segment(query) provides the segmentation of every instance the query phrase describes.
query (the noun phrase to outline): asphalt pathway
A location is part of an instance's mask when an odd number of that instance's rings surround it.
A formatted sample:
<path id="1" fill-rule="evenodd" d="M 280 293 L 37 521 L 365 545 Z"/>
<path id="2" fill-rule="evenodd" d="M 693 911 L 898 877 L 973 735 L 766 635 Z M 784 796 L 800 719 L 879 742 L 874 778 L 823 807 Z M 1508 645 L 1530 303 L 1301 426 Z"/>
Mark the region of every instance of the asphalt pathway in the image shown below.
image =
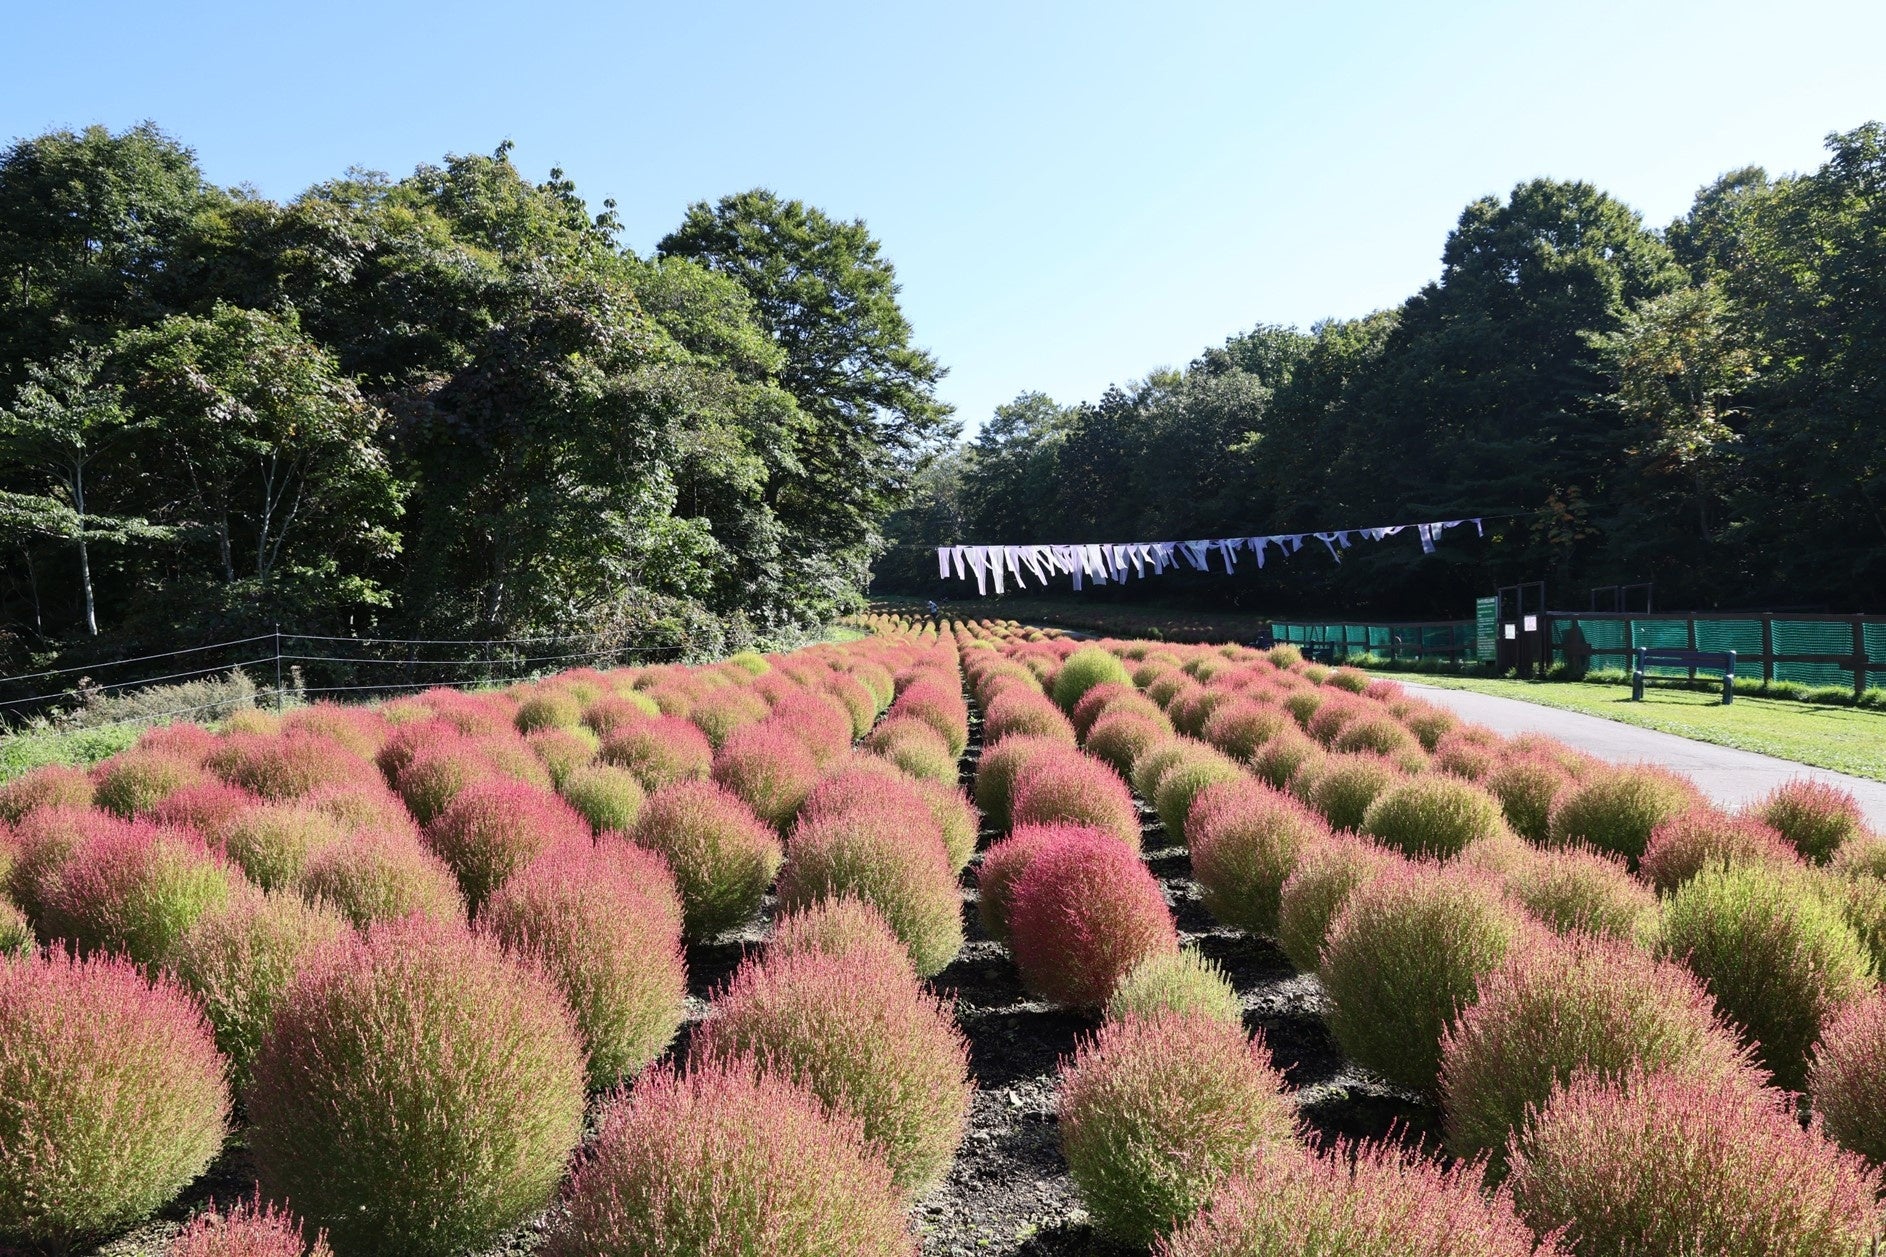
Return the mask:
<path id="1" fill-rule="evenodd" d="M 1508 735 L 1524 732 L 1541 732 L 1611 762 L 1652 762 L 1689 776 L 1716 803 L 1734 808 L 1767 794 L 1782 782 L 1803 777 L 1828 782 L 1854 794 L 1873 829 L 1886 832 L 1886 784 L 1756 753 L 1702 742 L 1580 713 L 1537 705 L 1516 699 L 1423 685 L 1397 677 L 1403 685 L 1466 719 Z"/>

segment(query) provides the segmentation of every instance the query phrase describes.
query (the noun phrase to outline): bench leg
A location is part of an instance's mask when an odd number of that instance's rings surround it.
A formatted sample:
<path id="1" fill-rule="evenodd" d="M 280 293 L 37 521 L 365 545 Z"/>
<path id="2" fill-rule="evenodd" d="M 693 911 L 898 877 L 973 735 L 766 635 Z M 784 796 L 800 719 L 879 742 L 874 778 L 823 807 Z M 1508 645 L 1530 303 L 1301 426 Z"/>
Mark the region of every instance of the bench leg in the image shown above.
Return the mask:
<path id="1" fill-rule="evenodd" d="M 1731 705 L 1733 701 L 1733 683 L 1734 679 L 1732 671 L 1724 674 L 1723 681 L 1723 706 Z"/>
<path id="2" fill-rule="evenodd" d="M 1645 678 L 1644 674 L 1641 670 L 1633 672 L 1632 685 L 1632 701 L 1637 702 L 1643 699 L 1644 682 Z"/>

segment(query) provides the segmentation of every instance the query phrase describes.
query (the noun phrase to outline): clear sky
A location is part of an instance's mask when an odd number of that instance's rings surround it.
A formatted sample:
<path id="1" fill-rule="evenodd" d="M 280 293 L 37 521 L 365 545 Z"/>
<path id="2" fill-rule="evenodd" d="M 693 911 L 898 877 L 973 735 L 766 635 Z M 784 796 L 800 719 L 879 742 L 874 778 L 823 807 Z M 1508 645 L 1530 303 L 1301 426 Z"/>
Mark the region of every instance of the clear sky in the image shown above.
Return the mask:
<path id="1" fill-rule="evenodd" d="M 353 164 L 401 175 L 419 163 L 515 140 L 514 160 L 533 178 L 560 164 L 593 204 L 616 197 L 630 246 L 646 253 L 691 203 L 761 184 L 870 224 L 897 267 L 917 337 L 951 369 L 942 391 L 970 427 L 1022 389 L 1076 402 L 1261 322 L 1300 323 L 1393 305 L 1436 274 L 1442 241 L 1464 204 L 1535 176 L 1589 179 L 1663 225 L 1719 172 L 1756 163 L 1778 173 L 1817 166 L 1824 134 L 1886 116 L 1886 3 L 1861 2 L 1580 3 L 882 3 L 357 3 L 96 3 L 85 0 L 0 0 L 0 135 L 151 119 L 196 149 L 209 178 L 284 198 Z"/>

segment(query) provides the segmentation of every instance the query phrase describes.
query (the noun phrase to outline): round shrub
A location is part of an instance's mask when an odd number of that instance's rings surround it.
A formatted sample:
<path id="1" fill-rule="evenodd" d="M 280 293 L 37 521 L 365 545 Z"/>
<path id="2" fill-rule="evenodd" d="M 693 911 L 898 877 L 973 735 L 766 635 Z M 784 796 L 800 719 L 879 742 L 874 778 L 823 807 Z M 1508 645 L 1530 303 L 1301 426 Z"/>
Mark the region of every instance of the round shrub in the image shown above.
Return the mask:
<path id="1" fill-rule="evenodd" d="M 978 913 L 984 930 L 993 939 L 1006 945 L 1009 941 L 1008 916 L 1014 885 L 1036 853 L 1047 844 L 1069 835 L 1091 838 L 1107 836 L 1084 825 L 1057 825 L 1017 827 L 1009 836 L 988 849 L 978 867 Z"/>
<path id="2" fill-rule="evenodd" d="M 583 715 L 582 704 L 568 692 L 544 686 L 521 697 L 514 714 L 513 722 L 518 731 L 525 734 L 547 729 L 567 729 L 578 725 Z"/>
<path id="3" fill-rule="evenodd" d="M 1842 845 L 1830 862 L 1830 870 L 1836 875 L 1850 879 L 1866 877 L 1886 880 L 1886 837 L 1868 834 Z"/>
<path id="4" fill-rule="evenodd" d="M 148 979 L 123 957 L 80 959 L 55 951 L 0 963 L 0 1150 L 0 1243 L 57 1249 L 106 1237 L 143 1219 L 172 1199 L 204 1170 L 222 1149 L 230 1107 L 223 1063 L 199 1006 L 168 978 Z"/>
<path id="5" fill-rule="evenodd" d="M 737 730 L 728 737 L 714 757 L 711 778 L 747 803 L 757 816 L 777 828 L 788 826 L 818 778 L 818 766 L 805 744 L 785 727 L 769 720 Z"/>
<path id="6" fill-rule="evenodd" d="M 940 829 L 952 872 L 960 874 L 975 854 L 981 823 L 981 816 L 962 789 L 954 785 L 921 780 L 911 782 Z"/>
<path id="7" fill-rule="evenodd" d="M 1191 863 L 1205 906 L 1217 920 L 1253 933 L 1276 934 L 1282 887 L 1305 850 L 1330 838 L 1330 829 L 1323 819 L 1292 798 L 1250 777 L 1241 778 L 1208 786 L 1194 801 L 1188 822 Z"/>
<path id="8" fill-rule="evenodd" d="M 1035 756 L 1016 775 L 1011 796 L 1010 814 L 1013 825 L 1082 824 L 1110 834 L 1137 853 L 1142 833 L 1137 809 L 1127 784 L 1103 762 L 1068 747 L 1060 752 Z"/>
<path id="9" fill-rule="evenodd" d="M 1071 719 L 1074 729 L 1083 741 L 1090 735 L 1093 727 L 1102 717 L 1119 712 L 1133 711 L 1158 717 L 1162 715 L 1159 705 L 1141 694 L 1130 683 L 1108 682 L 1090 688 L 1072 710 Z"/>
<path id="10" fill-rule="evenodd" d="M 566 1193 L 567 1209 L 542 1249 L 546 1257 L 661 1257 L 728 1252 L 786 1257 L 915 1257 L 918 1247 L 909 1233 L 905 1202 L 881 1156 L 865 1144 L 857 1120 L 831 1112 L 810 1092 L 743 1062 L 691 1071 L 684 1079 L 664 1068 L 653 1071 L 609 1105 Z"/>
<path id="11" fill-rule="evenodd" d="M 1746 1068 L 1744 1052 L 1715 1017 L 1713 1003 L 1699 983 L 1681 967 L 1654 958 L 1629 943 L 1583 935 L 1563 939 L 1541 938 L 1514 949 L 1500 966 L 1480 978 L 1475 998 L 1442 1037 L 1440 1083 L 1449 1152 L 1463 1159 L 1492 1155 L 1497 1160 L 1529 1110 L 1543 1106 L 1552 1091 L 1580 1072 L 1616 1079 L 1632 1069 L 1675 1068 L 1713 1078 L 1730 1078 Z"/>
<path id="12" fill-rule="evenodd" d="M 1444 708 L 1424 703 L 1410 702 L 1394 709 L 1403 722 L 1416 737 L 1423 749 L 1431 753 L 1437 749 L 1442 739 L 1461 726 L 1459 718 Z"/>
<path id="13" fill-rule="evenodd" d="M 1582 842 L 1636 862 L 1644 853 L 1651 832 L 1660 824 L 1696 805 L 1701 799 L 1692 783 L 1670 772 L 1649 766 L 1619 767 L 1606 766 L 1561 793 L 1550 810 L 1548 840 L 1556 846 Z"/>
<path id="14" fill-rule="evenodd" d="M 600 745 L 599 740 L 584 727 L 542 729 L 529 734 L 525 740 L 531 751 L 543 765 L 553 786 L 560 789 L 572 772 L 593 763 Z"/>
<path id="15" fill-rule="evenodd" d="M 913 776 L 944 783 L 956 782 L 958 756 L 932 726 L 914 717 L 893 716 L 880 723 L 864 741 L 865 749 L 881 756 Z"/>
<path id="16" fill-rule="evenodd" d="M 419 747 L 399 770 L 394 785 L 413 818 L 422 825 L 438 818 L 458 794 L 475 781 L 495 776 L 494 771 L 468 739 L 455 738 L 448 741 Z"/>
<path id="17" fill-rule="evenodd" d="M 1878 1225 L 1877 1178 L 1854 1156 L 1796 1121 L 1792 1098 L 1742 1080 L 1723 1081 L 1684 1073 L 1634 1073 L 1620 1080 L 1581 1076 L 1558 1090 L 1515 1140 L 1509 1154 L 1514 1199 L 1519 1215 L 1541 1232 L 1567 1227 L 1562 1244 L 1579 1257 L 1720 1255 L 1724 1257 L 1814 1257 L 1866 1251 Z"/>
<path id="18" fill-rule="evenodd" d="M 192 832 L 160 828 L 147 822 L 131 822 L 98 833 L 82 842 L 60 868 L 57 877 L 41 888 L 41 916 L 46 935 L 70 942 L 82 952 L 118 951 L 152 967 L 167 961 L 177 940 L 203 913 L 226 905 L 241 879 Z"/>
<path id="19" fill-rule="evenodd" d="M 1805 859 L 1818 864 L 1826 864 L 1842 845 L 1865 832 L 1864 817 L 1857 800 L 1850 792 L 1830 784 L 1809 779 L 1797 779 L 1782 784 L 1750 810 L 1755 817 L 1781 834 Z"/>
<path id="20" fill-rule="evenodd" d="M 984 709 L 984 738 L 989 744 L 1014 735 L 1047 737 L 1073 745 L 1077 740 L 1075 727 L 1055 704 L 1039 692 L 1012 690 L 995 697 Z"/>
<path id="21" fill-rule="evenodd" d="M 1709 864 L 1757 864 L 1779 869 L 1797 868 L 1802 864 L 1794 849 L 1779 833 L 1760 820 L 1729 815 L 1711 806 L 1692 807 L 1660 823 L 1651 833 L 1638 867 L 1638 873 L 1660 892 L 1671 893 Z"/>
<path id="22" fill-rule="evenodd" d="M 1507 892 L 1526 910 L 1557 933 L 1590 933 L 1627 941 L 1644 940 L 1656 924 L 1658 903 L 1655 893 L 1631 875 L 1621 859 L 1581 845 L 1533 853 L 1513 865 L 1505 874 Z"/>
<path id="23" fill-rule="evenodd" d="M 1405 863 L 1404 858 L 1370 841 L 1339 831 L 1330 840 L 1310 845 L 1300 854 L 1297 865 L 1280 889 L 1277 934 L 1279 944 L 1299 971 L 1316 972 L 1320 966 L 1322 949 L 1329 927 L 1356 887 Z"/>
<path id="24" fill-rule="evenodd" d="M 1886 997 L 1876 990 L 1836 1011 L 1823 1030 L 1808 1075 L 1808 1093 L 1828 1135 L 1875 1166 L 1886 1163 Z"/>
<path id="25" fill-rule="evenodd" d="M 992 745 L 986 745 L 977 765 L 974 786 L 974 803 L 998 830 L 1006 830 L 1012 825 L 1010 810 L 1014 782 L 1023 768 L 1038 757 L 1062 754 L 1062 745 L 1054 739 L 1020 735 L 1014 735 Z"/>
<path id="26" fill-rule="evenodd" d="M 584 726 L 603 739 L 660 714 L 659 708 L 645 694 L 632 690 L 601 697 L 586 708 L 582 719 Z"/>
<path id="27" fill-rule="evenodd" d="M 1209 786 L 1246 779 L 1247 775 L 1237 762 L 1203 743 L 1190 744 L 1160 775 L 1151 799 L 1169 838 L 1176 841 L 1189 841 L 1188 820 L 1194 799 Z"/>
<path id="28" fill-rule="evenodd" d="M 1295 1111 L 1260 1039 L 1247 1039 L 1242 1028 L 1209 1017 L 1169 1014 L 1107 1022 L 1062 1064 L 1057 1099 L 1060 1139 L 1075 1186 L 1101 1234 L 1125 1245 L 1146 1245 L 1194 1215 L 1225 1178 L 1253 1168 L 1269 1152 L 1290 1146 L 1296 1137 Z"/>
<path id="29" fill-rule="evenodd" d="M 667 908 L 655 905 L 626 869 L 595 848 L 563 847 L 540 857 L 494 893 L 480 919 L 480 927 L 512 953 L 531 962 L 555 982 L 575 1017 L 587 1056 L 589 1084 L 599 1087 L 640 1071 L 664 1051 L 683 1021 L 687 991 L 679 921 Z"/>
<path id="30" fill-rule="evenodd" d="M 829 695 L 811 691 L 795 691 L 776 701 L 766 724 L 782 727 L 801 741 L 818 765 L 822 766 L 846 754 L 851 750 L 854 734 L 852 718 L 843 703 Z"/>
<path id="31" fill-rule="evenodd" d="M 787 863 L 779 878 L 778 899 L 781 911 L 799 910 L 829 897 L 851 894 L 876 908 L 908 950 L 914 970 L 925 978 L 941 971 L 959 952 L 964 941 L 961 896 L 938 829 L 926 814 L 911 815 L 880 804 L 804 818 L 791 833 Z"/>
<path id="32" fill-rule="evenodd" d="M 1055 674 L 1052 686 L 1052 697 L 1064 712 L 1072 712 L 1082 697 L 1092 688 L 1103 683 L 1131 683 L 1131 678 L 1121 661 L 1110 652 L 1099 647 L 1083 647 L 1069 655 Z"/>
<path id="33" fill-rule="evenodd" d="M 1252 771 L 1273 788 L 1284 789 L 1290 786 L 1295 775 L 1308 765 L 1320 761 L 1325 754 L 1321 747 L 1305 735 L 1290 729 L 1285 729 L 1267 741 L 1251 759 L 1250 764 Z"/>
<path id="34" fill-rule="evenodd" d="M 699 728 L 713 747 L 718 749 L 735 730 L 762 721 L 770 710 L 764 700 L 747 688 L 728 685 L 710 690 L 695 700 L 686 717 Z"/>
<path id="35" fill-rule="evenodd" d="M 952 676 L 946 681 L 940 677 L 933 679 L 919 680 L 904 688 L 890 712 L 891 719 L 912 719 L 929 726 L 943 739 L 952 759 L 962 756 L 968 744 L 968 709 L 961 693 L 960 680 Z"/>
<path id="36" fill-rule="evenodd" d="M 1805 879 L 1758 866 L 1708 866 L 1679 888 L 1665 906 L 1661 943 L 1663 953 L 1684 963 L 1702 980 L 1726 1019 L 1745 1035 L 1762 1064 L 1781 1086 L 1798 1090 L 1804 1085 L 1807 1055 L 1826 1017 L 1837 1007 L 1872 988 L 1870 959 L 1861 941 L 1843 919 L 1839 907 Z"/>
<path id="37" fill-rule="evenodd" d="M 372 763 L 333 738 L 308 732 L 283 735 L 230 734 L 204 759 L 207 767 L 225 780 L 270 800 L 292 800 L 322 785 L 359 786 L 376 776 Z"/>
<path id="38" fill-rule="evenodd" d="M 1481 781 L 1508 757 L 1502 751 L 1499 736 L 1479 726 L 1461 726 L 1442 736 L 1433 749 L 1431 764 L 1434 768 L 1469 781 Z"/>
<path id="39" fill-rule="evenodd" d="M 1474 1165 L 1445 1167 L 1397 1146 L 1372 1141 L 1357 1146 L 1341 1142 L 1314 1156 L 1286 1151 L 1264 1157 L 1257 1167 L 1226 1180 L 1203 1210 L 1155 1251 L 1161 1257 L 1433 1257 L 1557 1257 L 1558 1248 L 1541 1242 L 1515 1213 L 1508 1191 L 1482 1192 Z"/>
<path id="40" fill-rule="evenodd" d="M 175 975 L 204 1002 L 220 1050 L 229 1060 L 234 1078 L 241 1083 L 288 986 L 311 949 L 339 939 L 351 929 L 346 919 L 324 905 L 310 904 L 293 895 L 267 892 L 238 895 L 226 908 L 204 914 L 179 938 L 170 967 Z"/>
<path id="41" fill-rule="evenodd" d="M 1403 777 L 1401 770 L 1384 757 L 1369 753 L 1331 754 L 1306 763 L 1289 781 L 1291 791 L 1310 805 L 1335 829 L 1358 830 L 1370 806 L 1378 796 Z"/>
<path id="42" fill-rule="evenodd" d="M 33 769 L 0 787 L 0 821 L 16 823 L 34 810 L 53 807 L 86 808 L 93 804 L 94 788 L 90 777 L 80 769 L 62 764 L 47 764 Z"/>
<path id="43" fill-rule="evenodd" d="M 1172 915 L 1158 884 L 1137 856 L 1112 837 L 1099 837 L 1088 831 L 1047 843 L 1029 860 L 1009 892 L 1008 923 L 1011 950 L 1025 986 L 1044 998 L 1066 1007 L 1098 1007 L 1105 1003 L 1120 979 L 1148 956 L 1177 951 L 1178 943 Z"/>
<path id="44" fill-rule="evenodd" d="M 1328 745 L 1335 752 L 1364 752 L 1388 756 L 1422 756 L 1422 749 L 1417 738 L 1389 714 L 1364 715 L 1345 724 Z"/>
<path id="45" fill-rule="evenodd" d="M 811 953 L 746 962 L 714 1000 L 716 1015 L 697 1030 L 690 1044 L 690 1067 L 752 1059 L 759 1068 L 803 1086 L 836 1111 L 858 1118 L 867 1141 L 883 1152 L 899 1187 L 915 1196 L 939 1182 L 960 1143 L 972 1092 L 968 1071 L 968 1046 L 947 1007 L 911 982 L 906 963 L 889 964 L 860 951 L 835 956 Z"/>
<path id="46" fill-rule="evenodd" d="M 683 936 L 692 941 L 705 940 L 756 915 L 784 857 L 778 835 L 732 794 L 712 782 L 679 781 L 651 794 L 630 837 L 635 843 L 666 858 L 684 907 Z"/>
<path id="47" fill-rule="evenodd" d="M 592 842 L 589 824 L 581 815 L 551 792 L 505 779 L 473 783 L 457 794 L 443 812 L 425 827 L 425 844 L 453 870 L 473 914 L 509 877 L 543 853 L 565 844 L 586 847 Z"/>
<path id="48" fill-rule="evenodd" d="M 260 804 L 230 817 L 220 828 L 218 835 L 222 852 L 254 882 L 266 890 L 292 886 L 298 881 L 310 859 L 321 850 L 345 839 L 340 823 L 324 812 L 293 804 Z"/>
<path id="49" fill-rule="evenodd" d="M 1280 709 L 1241 699 L 1218 707 L 1206 721 L 1201 731 L 1203 739 L 1224 753 L 1242 761 L 1249 761 L 1261 747 L 1291 724 L 1289 717 Z"/>
<path id="50" fill-rule="evenodd" d="M 1155 745 L 1173 736 L 1171 726 L 1162 716 L 1136 710 L 1107 712 L 1096 720 L 1082 745 L 1087 752 L 1107 763 L 1124 777 L 1130 777 L 1140 756 Z"/>
<path id="51" fill-rule="evenodd" d="M 1156 1017 L 1162 1014 L 1191 1015 L 1242 1026 L 1242 1009 L 1238 996 L 1221 968 L 1194 949 L 1187 948 L 1171 953 L 1158 953 L 1147 957 L 1120 979 L 1106 1005 L 1106 1016 L 1111 1019 Z"/>
<path id="52" fill-rule="evenodd" d="M 167 754 L 134 749 L 117 755 L 101 764 L 94 771 L 93 802 L 100 808 L 127 819 L 149 811 L 176 790 L 202 780 L 205 774 L 195 763 Z"/>
<path id="53" fill-rule="evenodd" d="M 1497 762 L 1480 780 L 1483 786 L 1500 804 L 1508 825 L 1527 842 L 1543 845 L 1548 841 L 1551 808 L 1558 797 L 1572 782 L 1571 776 L 1557 762 L 1541 756 L 1518 756 Z"/>
<path id="54" fill-rule="evenodd" d="M 877 908 L 851 894 L 821 900 L 797 911 L 783 913 L 777 920 L 765 953 L 769 962 L 806 954 L 837 956 L 861 953 L 881 963 L 910 970 L 911 962 L 909 953 Z"/>
<path id="55" fill-rule="evenodd" d="M 816 785 L 801 808 L 801 816 L 832 814 L 866 806 L 887 806 L 903 812 L 927 811 L 938 825 L 953 871 L 960 872 L 974 855 L 981 822 L 980 815 L 958 786 L 913 778 L 886 760 L 870 755 L 857 755 L 838 762 Z"/>
<path id="56" fill-rule="evenodd" d="M 705 735 L 691 722 L 679 717 L 660 716 L 619 729 L 607 736 L 598 755 L 604 762 L 626 768 L 633 772 L 646 790 L 654 791 L 675 782 L 707 777 L 712 769 L 713 748 Z"/>
<path id="57" fill-rule="evenodd" d="M 262 804 L 262 800 L 247 791 L 213 778 L 185 786 L 170 794 L 147 813 L 149 819 L 163 826 L 194 830 L 214 847 L 220 847 L 226 827 L 239 816 Z"/>
<path id="58" fill-rule="evenodd" d="M 1190 753 L 1210 749 L 1205 744 L 1174 734 L 1146 750 L 1135 762 L 1131 784 L 1138 794 L 1150 801 L 1155 798 L 1160 779 L 1171 767 Z"/>
<path id="59" fill-rule="evenodd" d="M 1409 855 L 1445 858 L 1458 854 L 1475 841 L 1496 837 L 1506 830 L 1500 803 L 1483 789 L 1444 774 L 1427 774 L 1390 785 L 1369 805 L 1359 831 Z"/>
<path id="60" fill-rule="evenodd" d="M 46 895 L 55 888 L 61 871 L 74 854 L 90 837 L 123 829 L 126 823 L 111 815 L 85 808 L 60 807 L 40 808 L 24 816 L 12 835 L 10 859 L 5 888 L 8 895 L 36 924 L 46 921 Z"/>
<path id="61" fill-rule="evenodd" d="M 255 1059 L 248 1100 L 250 1143 L 261 1188 L 271 1198 L 288 1200 L 315 1225 L 327 1229 L 341 1252 L 451 1254 L 483 1244 L 545 1207 L 582 1132 L 584 1065 L 577 1027 L 551 980 L 462 928 L 411 917 L 314 953 L 290 987 Z"/>
<path id="62" fill-rule="evenodd" d="M 1489 876 L 1469 869 L 1412 864 L 1387 872 L 1353 889 L 1323 944 L 1320 973 L 1332 1005 L 1327 1021 L 1339 1044 L 1353 1059 L 1405 1088 L 1432 1094 L 1437 1087 L 1443 1032 L 1474 998 L 1477 983 L 1503 961 L 1525 930 L 1520 912 L 1505 901 Z"/>
<path id="63" fill-rule="evenodd" d="M 562 781 L 560 792 L 564 800 L 572 807 L 598 832 L 610 830 L 625 831 L 632 829 L 640 815 L 646 796 L 638 778 L 631 770 L 610 764 L 590 764 L 574 768 Z"/>
<path id="64" fill-rule="evenodd" d="M 323 1234 L 318 1233 L 310 1246 L 299 1221 L 290 1213 L 258 1198 L 243 1202 L 228 1213 L 207 1212 L 197 1215 L 164 1249 L 163 1257 L 334 1257 Z"/>
<path id="65" fill-rule="evenodd" d="M 467 910 L 452 869 L 426 849 L 415 836 L 401 830 L 367 830 L 312 857 L 299 883 L 303 896 L 325 902 L 343 914 L 358 929 L 416 914 L 441 922 L 463 921 Z"/>

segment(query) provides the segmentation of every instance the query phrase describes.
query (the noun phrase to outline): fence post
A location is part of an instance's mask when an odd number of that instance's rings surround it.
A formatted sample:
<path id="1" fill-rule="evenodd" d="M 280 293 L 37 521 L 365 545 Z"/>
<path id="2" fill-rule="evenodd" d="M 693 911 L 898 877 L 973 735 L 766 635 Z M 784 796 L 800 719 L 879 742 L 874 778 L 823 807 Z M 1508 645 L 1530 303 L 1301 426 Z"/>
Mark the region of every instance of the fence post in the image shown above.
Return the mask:
<path id="1" fill-rule="evenodd" d="M 285 695 L 283 686 L 281 636 L 278 622 L 273 625 L 275 688 L 278 712 L 285 710 Z"/>
<path id="2" fill-rule="evenodd" d="M 1686 620 L 1687 636 L 1687 647 L 1691 652 L 1695 652 L 1698 644 L 1697 637 L 1697 620 L 1692 616 Z M 1697 670 L 1692 666 L 1689 670 L 1689 680 L 1693 683 L 1697 678 Z"/>
<path id="3" fill-rule="evenodd" d="M 1867 687 L 1867 656 L 1864 627 L 1864 614 L 1854 614 L 1852 622 L 1854 694 L 1856 701 L 1862 698 Z"/>
<path id="4" fill-rule="evenodd" d="M 1774 645 L 1773 636 L 1773 612 L 1763 612 L 1761 619 L 1763 666 L 1763 679 L 1765 684 L 1773 683 L 1775 677 Z"/>

